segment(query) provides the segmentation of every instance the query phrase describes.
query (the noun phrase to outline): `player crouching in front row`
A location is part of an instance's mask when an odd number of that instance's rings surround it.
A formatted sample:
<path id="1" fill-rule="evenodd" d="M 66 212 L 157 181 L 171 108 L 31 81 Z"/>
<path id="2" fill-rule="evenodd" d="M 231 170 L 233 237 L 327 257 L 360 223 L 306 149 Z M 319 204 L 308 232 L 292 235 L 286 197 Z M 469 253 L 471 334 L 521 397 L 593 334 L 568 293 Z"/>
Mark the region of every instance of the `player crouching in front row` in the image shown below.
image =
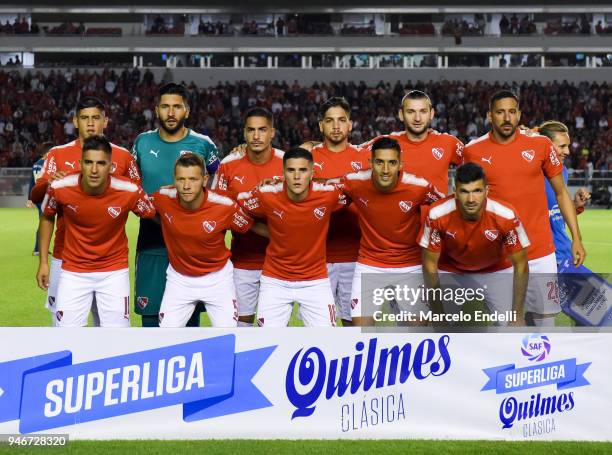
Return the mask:
<path id="1" fill-rule="evenodd" d="M 242 233 L 250 230 L 267 237 L 267 227 L 261 223 L 256 223 L 231 199 L 205 189 L 208 178 L 203 160 L 194 153 L 185 153 L 178 158 L 174 167 L 174 188 L 163 188 L 153 194 L 152 199 L 161 223 L 164 240 L 168 250 L 169 264 L 166 275 L 166 284 L 159 315 L 160 327 L 184 327 L 191 316 L 198 302 L 204 303 L 213 327 L 237 327 L 238 313 L 230 252 L 225 245 L 225 234 L 227 229 Z"/>
<path id="2" fill-rule="evenodd" d="M 126 178 L 110 176 L 112 165 L 112 146 L 104 136 L 92 136 L 83 141 L 80 165 L 81 171 L 52 182 L 49 186 L 41 207 L 43 213 L 39 225 L 40 260 L 37 275 L 38 286 L 45 290 L 49 287 L 49 273 L 48 254 L 56 214 L 62 211 L 65 225 L 65 242 L 62 267 L 56 298 L 57 309 L 56 313 L 57 325 L 61 327 L 73 327 L 86 326 L 93 299 L 95 295 L 101 327 L 129 327 L 129 299 L 130 291 L 128 265 L 128 243 L 125 231 L 125 226 L 130 210 L 140 217 L 154 217 L 155 210 L 150 200 L 139 185 Z"/>

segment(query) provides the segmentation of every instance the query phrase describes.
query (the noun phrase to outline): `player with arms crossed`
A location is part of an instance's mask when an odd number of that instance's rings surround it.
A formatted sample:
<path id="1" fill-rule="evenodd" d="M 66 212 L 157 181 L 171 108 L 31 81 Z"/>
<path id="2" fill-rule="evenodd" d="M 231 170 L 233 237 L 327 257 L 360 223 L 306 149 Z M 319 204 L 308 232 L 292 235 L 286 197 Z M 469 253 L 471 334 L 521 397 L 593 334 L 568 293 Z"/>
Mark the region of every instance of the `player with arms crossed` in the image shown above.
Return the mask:
<path id="1" fill-rule="evenodd" d="M 78 133 L 78 138 L 66 144 L 51 148 L 46 157 L 41 176 L 37 179 L 31 193 L 31 200 L 35 203 L 42 202 L 50 182 L 62 178 L 68 174 L 80 171 L 80 165 L 82 153 L 82 145 L 85 139 L 102 134 L 108 123 L 103 102 L 95 97 L 87 96 L 80 99 L 75 109 L 75 113 L 72 121 Z M 46 307 L 51 311 L 53 324 L 58 324 L 55 314 L 56 308 L 55 304 L 57 292 L 57 287 L 61 273 L 65 231 L 64 229 L 63 214 L 59 212 L 56 218 L 57 226 L 52 256 L 49 283 L 47 294 Z M 112 176 L 127 177 L 135 183 L 140 183 L 140 175 L 134 160 L 128 150 L 124 148 L 111 143 L 112 153 L 111 172 Z M 99 322 L 94 301 L 92 309 L 94 325 L 98 326 Z"/>
<path id="2" fill-rule="evenodd" d="M 188 93 L 184 86 L 171 83 L 161 87 L 158 94 L 159 98 L 155 111 L 159 122 L 159 128 L 141 134 L 136 138 L 132 152 L 141 171 L 143 188 L 150 195 L 163 186 L 172 185 L 174 181 L 173 171 L 175 161 L 181 154 L 189 152 L 200 155 L 206 164 L 208 174 L 213 174 L 219 165 L 217 148 L 209 137 L 195 132 L 191 129 L 186 127 L 185 123 L 189 116 Z M 137 247 L 135 293 L 135 311 L 142 316 L 142 326 L 147 327 L 156 327 L 159 323 L 159 310 L 164 291 L 166 272 L 169 262 L 160 225 L 151 220 L 141 220 Z M 198 326 L 200 312 L 196 311 L 187 326 Z"/>
<path id="3" fill-rule="evenodd" d="M 249 110 L 245 115 L 244 136 L 246 145 L 244 153 L 232 153 L 222 160 L 211 188 L 218 193 L 236 199 L 239 194 L 253 189 L 261 182 L 267 179 L 282 178 L 283 172 L 283 158 L 284 152 L 271 146 L 275 133 L 273 114 L 265 108 L 256 107 Z M 253 327 L 259 291 L 260 281 L 268 239 L 249 231 L 245 233 L 234 233 L 232 241 L 231 256 L 234 267 L 233 273 L 238 309 L 238 326 Z"/>
<path id="4" fill-rule="evenodd" d="M 340 189 L 335 186 L 312 182 L 313 168 L 312 154 L 305 149 L 295 148 L 285 153 L 283 160 L 285 182 L 262 186 L 250 192 L 241 193 L 237 200 L 243 208 L 255 217 L 267 219 L 270 242 L 267 249 L 261 278 L 258 305 L 258 326 L 279 327 L 287 326 L 290 318 L 294 301 L 300 304 L 300 314 L 306 326 L 335 326 L 335 305 L 326 268 L 325 244 L 331 213 L 344 207 L 345 200 Z"/>
<path id="5" fill-rule="evenodd" d="M 48 253 L 56 213 L 63 212 L 65 227 L 65 247 L 63 251 L 62 272 L 58 283 L 56 318 L 60 327 L 73 327 L 86 326 L 89 312 L 95 295 L 101 327 L 126 327 L 130 326 L 129 313 L 129 293 L 128 246 L 125 227 L 130 210 L 141 217 L 154 217 L 155 210 L 151 202 L 140 186 L 125 178 L 111 176 L 112 162 L 112 145 L 102 136 L 91 136 L 82 143 L 81 172 L 54 181 L 50 184 L 42 205 L 43 215 L 39 223 L 40 241 L 40 261 L 36 279 L 40 288 L 47 290 L 49 281 Z"/>
<path id="6" fill-rule="evenodd" d="M 440 199 L 445 196 L 436 190 L 426 179 L 402 171 L 402 153 L 399 143 L 394 139 L 384 137 L 375 141 L 371 147 L 371 170 L 348 174 L 340 180 L 344 192 L 350 198 L 357 209 L 361 231 L 361 237 L 358 258 L 352 282 L 351 299 L 351 315 L 355 325 L 373 324 L 371 315 L 365 314 L 362 305 L 362 273 L 385 274 L 391 273 L 413 274 L 410 281 L 416 289 L 420 284 L 421 264 L 421 251 L 417 241 L 420 224 L 420 206 Z M 421 303 L 416 302 L 412 309 L 418 310 Z M 369 294 L 370 288 L 363 292 Z"/>
<path id="7" fill-rule="evenodd" d="M 198 155 L 188 153 L 178 157 L 174 172 L 175 188 L 161 190 L 151 195 L 160 219 L 170 264 L 167 271 L 167 280 L 159 314 L 161 327 L 184 327 L 194 311 L 197 302 L 201 301 L 205 305 L 213 327 L 235 327 L 238 319 L 232 264 L 229 251 L 225 245 L 225 233 L 227 229 L 244 233 L 253 227 L 253 220 L 244 213 L 233 200 L 205 189 L 208 177 L 204 163 Z"/>
<path id="8" fill-rule="evenodd" d="M 527 258 L 527 249 L 530 244 L 526 233 L 513 208 L 488 197 L 489 188 L 482 167 L 474 163 L 466 163 L 457 169 L 455 179 L 455 194 L 432 204 L 419 234 L 419 242 L 423 250 L 423 273 L 426 286 L 431 289 L 440 288 L 438 269 L 460 275 L 454 275 L 451 281 L 457 281 L 462 288 L 478 287 L 485 290 L 485 299 L 490 313 L 504 313 L 513 310 L 516 318 L 506 321 L 502 320 L 498 325 L 524 325 L 523 309 L 529 274 Z M 514 271 L 512 285 L 505 274 Z M 436 311 L 444 310 L 441 305 L 437 305 Z M 458 308 L 449 308 L 451 313 Z"/>
<path id="9" fill-rule="evenodd" d="M 530 277 L 525 303 L 526 319 L 529 324 L 540 326 L 554 326 L 554 318 L 560 311 L 556 273 L 555 250 L 548 217 L 544 180 L 548 179 L 555 193 L 560 210 L 572 233 L 572 254 L 574 265 L 579 266 L 583 263 L 586 253 L 582 244 L 574 206 L 563 181 L 561 164 L 554 146 L 546 136 L 534 135 L 517 128 L 521 117 L 518 97 L 510 91 L 502 90 L 491 96 L 487 117 L 491 125 L 491 132 L 469 143 L 464 150 L 465 162 L 474 162 L 484 167 L 492 198 L 510 203 L 517 210 L 517 214 L 524 225 L 531 244 L 528 250 Z"/>

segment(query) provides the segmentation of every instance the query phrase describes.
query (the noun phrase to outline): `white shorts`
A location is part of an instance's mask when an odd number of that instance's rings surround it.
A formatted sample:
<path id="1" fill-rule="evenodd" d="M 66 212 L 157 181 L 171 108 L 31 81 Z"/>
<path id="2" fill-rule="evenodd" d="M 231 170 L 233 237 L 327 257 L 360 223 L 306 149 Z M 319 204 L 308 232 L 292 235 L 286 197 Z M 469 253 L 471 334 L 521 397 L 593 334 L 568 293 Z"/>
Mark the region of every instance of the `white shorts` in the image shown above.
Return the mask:
<path id="1" fill-rule="evenodd" d="M 561 311 L 558 282 L 556 277 L 557 271 L 556 255 L 553 253 L 550 255 L 528 261 L 529 265 L 529 282 L 525 302 L 525 311 L 540 314 L 556 314 Z"/>
<path id="2" fill-rule="evenodd" d="M 388 268 L 371 266 L 357 262 L 355 268 L 352 282 L 351 295 L 351 317 L 372 316 L 375 310 L 373 305 L 367 304 L 371 308 L 364 309 L 362 300 L 364 295 L 371 296 L 384 280 L 383 288 L 389 285 L 402 284 L 406 284 L 415 289 L 423 285 L 422 272 L 422 265 L 404 267 Z M 414 312 L 426 311 L 427 307 L 425 303 L 421 301 L 408 303 L 409 302 L 397 301 L 398 308 L 395 310 L 402 310 Z M 381 276 L 376 283 L 364 284 L 364 289 L 362 289 L 362 273 L 383 275 L 396 274 L 403 274 L 400 280 L 393 278 L 386 279 Z M 369 314 L 361 314 L 365 312 Z"/>
<path id="3" fill-rule="evenodd" d="M 262 275 L 258 304 L 258 325 L 268 327 L 287 327 L 293 308 L 293 303 L 297 302 L 300 306 L 300 314 L 305 326 L 312 327 L 324 327 L 335 326 L 336 322 L 335 306 L 330 284 L 329 278 L 305 281 L 286 281 L 273 278 Z"/>
<path id="4" fill-rule="evenodd" d="M 233 264 L 229 259 L 225 266 L 220 270 L 201 276 L 194 277 L 182 275 L 169 265 L 166 274 L 166 285 L 160 308 L 159 317 L 160 327 L 184 327 L 192 315 L 198 302 L 203 302 L 213 327 L 236 327 L 238 317 L 233 276 Z"/>
<path id="5" fill-rule="evenodd" d="M 49 285 L 46 298 L 45 307 L 51 312 L 52 324 L 54 326 L 58 326 L 58 322 L 56 318 L 56 312 L 57 308 L 56 301 L 58 285 L 60 276 L 62 271 L 61 267 L 63 260 L 52 257 L 51 259 L 50 268 Z"/>
<path id="6" fill-rule="evenodd" d="M 356 262 L 345 262 L 343 263 L 327 263 L 327 270 L 336 306 L 336 313 L 341 319 L 349 321 L 351 320 L 351 291 L 352 283 Z"/>
<path id="7" fill-rule="evenodd" d="M 62 270 L 58 285 L 56 304 L 56 317 L 59 327 L 82 327 L 87 326 L 88 315 L 95 295 L 101 327 L 130 327 L 129 304 L 130 286 L 128 268 L 119 270 L 107 272 L 99 272 L 81 273 Z"/>
<path id="8" fill-rule="evenodd" d="M 260 285 L 261 270 L 251 270 L 235 268 L 233 273 L 236 292 L 236 298 L 239 316 L 255 315 L 258 298 Z"/>

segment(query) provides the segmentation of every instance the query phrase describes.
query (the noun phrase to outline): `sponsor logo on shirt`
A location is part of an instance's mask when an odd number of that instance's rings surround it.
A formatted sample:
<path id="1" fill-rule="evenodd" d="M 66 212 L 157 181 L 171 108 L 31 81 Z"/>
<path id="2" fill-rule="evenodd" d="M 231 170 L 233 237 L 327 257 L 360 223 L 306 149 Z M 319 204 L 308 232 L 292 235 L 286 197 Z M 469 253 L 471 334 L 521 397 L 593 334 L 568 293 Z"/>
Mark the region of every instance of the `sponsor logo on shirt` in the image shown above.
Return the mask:
<path id="1" fill-rule="evenodd" d="M 203 221 L 202 225 L 204 229 L 207 233 L 212 233 L 214 230 L 216 226 L 216 222 L 214 221 L 204 220 L 206 221 Z"/>
<path id="2" fill-rule="evenodd" d="M 535 155 L 535 154 L 534 150 L 526 150 L 521 152 L 522 157 L 528 162 L 531 162 L 533 159 Z"/>
<path id="3" fill-rule="evenodd" d="M 313 212 L 315 217 L 320 220 L 325 216 L 326 211 L 326 207 L 318 207 L 313 210 Z"/>
<path id="4" fill-rule="evenodd" d="M 484 235 L 485 233 L 485 237 L 489 240 L 492 241 L 496 240 L 499 234 L 500 233 L 496 230 L 485 230 Z"/>
<path id="5" fill-rule="evenodd" d="M 518 240 L 518 237 L 514 229 L 512 230 L 510 230 L 506 236 L 506 244 L 510 246 L 515 246 Z"/>
<path id="6" fill-rule="evenodd" d="M 399 202 L 399 206 L 402 212 L 406 213 L 409 212 L 413 205 L 412 201 L 403 201 L 403 200 Z"/>
<path id="7" fill-rule="evenodd" d="M 47 165 L 49 175 L 50 174 L 55 174 L 57 171 L 57 167 L 55 159 L 55 157 L 52 157 L 49 161 Z"/>
<path id="8" fill-rule="evenodd" d="M 107 210 L 109 214 L 112 218 L 116 218 L 120 215 L 121 211 L 121 207 L 111 207 L 113 206 L 109 207 L 108 206 Z"/>
<path id="9" fill-rule="evenodd" d="M 455 151 L 457 155 L 462 156 L 463 156 L 463 152 L 464 148 L 463 144 L 459 143 L 457 143 L 456 146 L 456 151 Z"/>
<path id="10" fill-rule="evenodd" d="M 443 149 L 438 147 L 434 147 L 431 151 L 435 159 L 440 160 L 441 160 L 444 154 L 444 150 Z"/>
<path id="11" fill-rule="evenodd" d="M 431 242 L 433 245 L 437 245 L 440 244 L 441 240 L 440 235 L 438 230 L 433 230 L 432 234 L 431 235 Z"/>
<path id="12" fill-rule="evenodd" d="M 551 146 L 549 157 L 552 165 L 557 166 L 561 164 L 559 160 L 556 152 L 554 148 L 554 146 Z"/>
<path id="13" fill-rule="evenodd" d="M 249 210 L 253 210 L 258 208 L 259 206 L 258 198 L 254 197 L 252 198 L 250 198 L 244 202 L 245 207 Z"/>
<path id="14" fill-rule="evenodd" d="M 233 222 L 237 227 L 241 228 L 247 225 L 248 223 L 247 219 L 241 214 L 237 212 L 233 214 Z"/>

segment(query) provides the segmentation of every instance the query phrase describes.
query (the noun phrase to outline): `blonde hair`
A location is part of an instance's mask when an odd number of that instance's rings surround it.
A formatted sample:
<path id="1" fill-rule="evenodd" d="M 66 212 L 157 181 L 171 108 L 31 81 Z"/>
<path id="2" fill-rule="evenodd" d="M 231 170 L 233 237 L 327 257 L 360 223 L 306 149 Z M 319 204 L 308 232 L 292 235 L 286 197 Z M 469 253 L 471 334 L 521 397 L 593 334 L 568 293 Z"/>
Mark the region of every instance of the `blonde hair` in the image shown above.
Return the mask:
<path id="1" fill-rule="evenodd" d="M 561 133 L 569 133 L 568 127 L 563 123 L 559 121 L 554 120 L 550 120 L 541 124 L 538 128 L 538 133 L 547 137 L 552 140 L 556 134 Z"/>

